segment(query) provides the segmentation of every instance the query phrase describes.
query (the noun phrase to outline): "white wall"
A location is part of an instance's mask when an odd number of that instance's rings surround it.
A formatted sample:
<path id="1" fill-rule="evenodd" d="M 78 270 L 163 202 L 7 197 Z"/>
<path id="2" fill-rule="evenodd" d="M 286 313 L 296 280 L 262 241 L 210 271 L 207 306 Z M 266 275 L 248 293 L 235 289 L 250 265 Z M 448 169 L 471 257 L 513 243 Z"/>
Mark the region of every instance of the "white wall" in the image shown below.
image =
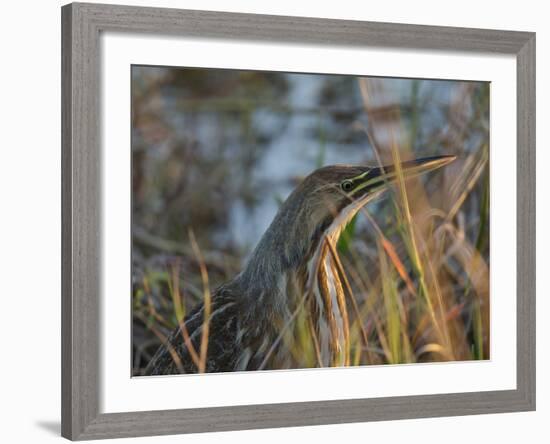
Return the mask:
<path id="1" fill-rule="evenodd" d="M 60 386 L 60 8 L 62 2 L 55 0 L 6 2 L 2 5 L 0 91 L 0 217 L 0 400 L 2 419 L 0 434 L 3 442 L 42 442 L 59 440 Z M 138 442 L 171 442 L 185 439 L 186 443 L 234 442 L 245 443 L 290 441 L 327 442 L 354 440 L 377 442 L 470 443 L 486 441 L 497 442 L 548 442 L 548 424 L 544 421 L 550 419 L 550 393 L 547 378 L 550 368 L 547 349 L 550 330 L 545 314 L 550 312 L 550 303 L 544 283 L 544 273 L 548 265 L 545 250 L 550 247 L 548 232 L 543 229 L 548 222 L 548 201 L 545 190 L 550 187 L 550 175 L 542 170 L 550 161 L 546 103 L 548 99 L 550 33 L 544 1 L 524 0 L 520 3 L 464 0 L 451 2 L 425 1 L 360 2 L 351 0 L 332 2 L 279 0 L 266 2 L 241 0 L 124 1 L 129 4 L 367 20 L 537 31 L 538 123 L 538 227 L 538 295 L 538 408 L 538 412 L 332 426 L 209 434 L 175 437 L 141 438 Z"/>

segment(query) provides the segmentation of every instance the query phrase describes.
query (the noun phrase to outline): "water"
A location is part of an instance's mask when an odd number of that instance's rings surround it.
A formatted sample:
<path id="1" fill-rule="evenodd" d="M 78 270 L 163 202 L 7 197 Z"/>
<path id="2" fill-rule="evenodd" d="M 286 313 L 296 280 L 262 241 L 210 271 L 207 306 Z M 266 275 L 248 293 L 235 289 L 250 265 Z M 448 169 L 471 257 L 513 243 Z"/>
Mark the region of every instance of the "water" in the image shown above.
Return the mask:
<path id="1" fill-rule="evenodd" d="M 299 180 L 321 166 L 339 163 L 357 164 L 376 163 L 373 150 L 363 129 L 369 125 L 357 77 L 283 74 L 267 74 L 258 87 L 258 79 L 243 72 L 235 77 L 235 72 L 229 71 L 141 67 L 132 72 L 135 85 L 146 91 L 148 83 L 162 82 L 152 99 L 136 111 L 143 114 L 152 113 L 154 122 L 168 127 L 170 136 L 153 143 L 146 140 L 143 144 L 148 156 L 148 175 L 156 176 L 151 187 L 156 187 L 144 201 L 143 218 L 152 221 L 146 229 L 163 238 L 176 231 L 185 232 L 185 215 L 190 212 L 204 213 L 213 190 L 204 189 L 204 199 L 189 208 L 186 196 L 172 204 L 175 208 L 165 208 L 165 194 L 157 179 L 178 164 L 182 176 L 191 175 L 190 183 L 182 189 L 182 193 L 195 193 L 202 189 L 201 178 L 215 173 L 213 165 L 222 164 L 225 169 L 222 178 L 223 205 L 211 203 L 209 225 L 193 226 L 194 230 L 210 230 L 207 235 L 215 246 L 231 246 L 246 255 L 252 250 L 273 219 L 281 203 L 288 196 Z M 445 139 L 462 143 L 461 150 L 475 150 L 481 135 L 473 133 L 463 141 L 450 130 L 450 115 L 454 108 L 463 106 L 462 112 L 456 114 L 468 120 L 471 106 L 471 94 L 464 94 L 467 82 L 396 79 L 377 79 L 372 82 L 373 87 L 385 92 L 372 95 L 370 107 L 400 107 L 402 129 L 411 130 L 413 112 L 417 119 L 414 152 L 420 156 L 442 152 L 439 143 Z M 182 158 L 180 145 L 191 146 L 199 160 L 190 165 Z M 383 124 L 378 123 L 373 131 L 378 143 L 387 142 Z M 287 83 L 283 91 L 278 91 L 274 85 Z M 166 213 L 171 210 L 173 219 L 166 223 Z M 137 225 L 144 225 L 138 214 L 135 218 Z M 137 141 L 146 130 L 139 128 Z M 275 91 L 275 97 L 269 96 L 270 88 Z M 412 131 L 404 131 L 408 138 Z M 465 104 L 459 101 L 466 96 Z"/>

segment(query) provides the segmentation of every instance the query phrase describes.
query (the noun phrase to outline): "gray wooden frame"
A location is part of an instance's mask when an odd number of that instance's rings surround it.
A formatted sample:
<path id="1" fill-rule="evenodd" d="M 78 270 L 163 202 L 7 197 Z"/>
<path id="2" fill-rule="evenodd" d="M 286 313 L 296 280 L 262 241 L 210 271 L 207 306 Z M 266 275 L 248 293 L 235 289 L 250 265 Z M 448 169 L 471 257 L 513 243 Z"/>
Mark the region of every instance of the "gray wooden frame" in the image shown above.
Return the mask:
<path id="1" fill-rule="evenodd" d="M 90 439 L 338 423 L 535 410 L 535 33 L 321 19 L 75 3 L 62 7 L 62 435 L 71 439 Z M 364 46 L 510 54 L 517 58 L 517 316 L 517 390 L 277 404 L 120 413 L 99 413 L 100 239 L 100 101 L 100 58 L 99 35 L 105 31 L 163 34 L 231 39 L 309 43 L 338 46 Z"/>

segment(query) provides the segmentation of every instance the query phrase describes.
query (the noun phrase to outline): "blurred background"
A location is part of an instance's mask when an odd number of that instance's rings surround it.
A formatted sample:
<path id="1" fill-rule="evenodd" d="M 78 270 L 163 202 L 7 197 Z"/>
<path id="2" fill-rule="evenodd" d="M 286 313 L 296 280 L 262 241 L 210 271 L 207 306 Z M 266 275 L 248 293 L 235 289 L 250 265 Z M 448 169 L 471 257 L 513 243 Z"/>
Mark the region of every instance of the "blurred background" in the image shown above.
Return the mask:
<path id="1" fill-rule="evenodd" d="M 342 235 L 338 249 L 354 292 L 350 302 L 353 364 L 358 365 L 484 359 L 490 357 L 489 282 L 489 83 L 280 73 L 208 69 L 132 66 L 132 258 L 133 374 L 139 376 L 160 343 L 204 294 L 198 259 L 191 246 L 190 235 L 195 235 L 206 265 L 211 289 L 236 275 L 288 194 L 302 178 L 318 167 L 336 163 L 375 164 L 438 154 L 455 154 L 459 159 L 440 171 L 407 182 L 405 192 L 396 188 L 358 214 Z M 305 345 L 299 367 L 315 367 L 313 352 Z"/>

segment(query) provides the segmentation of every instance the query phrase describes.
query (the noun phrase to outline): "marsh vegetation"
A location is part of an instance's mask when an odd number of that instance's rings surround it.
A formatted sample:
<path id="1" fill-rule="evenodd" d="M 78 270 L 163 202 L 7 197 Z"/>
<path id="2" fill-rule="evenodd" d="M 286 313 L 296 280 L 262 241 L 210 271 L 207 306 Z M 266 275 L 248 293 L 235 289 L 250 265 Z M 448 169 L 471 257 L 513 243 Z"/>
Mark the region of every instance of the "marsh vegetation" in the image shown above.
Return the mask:
<path id="1" fill-rule="evenodd" d="M 132 258 L 133 374 L 140 375 L 159 345 L 195 305 L 208 296 L 209 292 L 238 273 L 285 198 L 306 174 L 323 165 L 342 163 L 379 165 L 438 154 L 457 155 L 457 160 L 439 172 L 398 183 L 379 200 L 365 206 L 349 224 L 336 247 L 346 279 L 349 344 L 347 360 L 351 366 L 482 359 L 490 358 L 489 237 L 489 87 L 488 83 L 429 80 L 372 78 L 220 70 L 132 67 Z M 292 352 L 298 368 L 315 367 L 320 361 L 306 311 L 296 315 L 289 330 L 296 345 Z"/>

